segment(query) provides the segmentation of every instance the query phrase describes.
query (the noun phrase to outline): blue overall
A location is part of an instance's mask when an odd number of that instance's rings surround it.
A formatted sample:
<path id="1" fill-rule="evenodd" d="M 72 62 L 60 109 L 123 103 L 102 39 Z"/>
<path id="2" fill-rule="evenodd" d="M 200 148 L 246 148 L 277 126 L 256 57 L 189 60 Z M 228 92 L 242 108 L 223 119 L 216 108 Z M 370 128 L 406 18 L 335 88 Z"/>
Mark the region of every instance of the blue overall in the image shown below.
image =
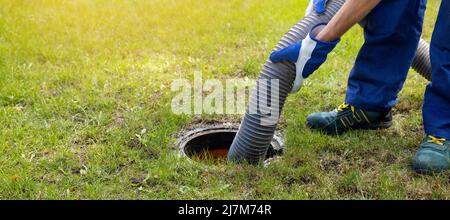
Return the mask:
<path id="1" fill-rule="evenodd" d="M 359 53 L 349 77 L 346 102 L 357 107 L 368 110 L 387 111 L 395 106 L 398 93 L 402 88 L 420 39 L 422 28 L 424 13 L 426 6 L 426 0 L 382 0 L 380 4 L 372 10 L 366 18 L 366 23 L 364 30 L 365 42 Z M 432 82 L 428 85 L 424 99 L 423 112 L 424 125 L 426 134 L 450 139 L 450 0 L 442 0 L 441 6 L 431 43 Z"/>

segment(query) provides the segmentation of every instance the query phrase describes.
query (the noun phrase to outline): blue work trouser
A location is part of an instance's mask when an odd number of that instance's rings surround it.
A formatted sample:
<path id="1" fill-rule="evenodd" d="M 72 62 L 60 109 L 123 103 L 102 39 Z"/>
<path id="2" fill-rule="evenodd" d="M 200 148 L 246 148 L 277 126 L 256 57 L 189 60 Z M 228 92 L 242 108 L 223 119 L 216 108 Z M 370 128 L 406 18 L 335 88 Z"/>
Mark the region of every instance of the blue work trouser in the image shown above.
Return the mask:
<path id="1" fill-rule="evenodd" d="M 368 110 L 389 111 L 396 103 L 397 95 L 402 88 L 420 39 L 422 28 L 424 13 L 426 6 L 426 0 L 382 0 L 380 4 L 370 12 L 366 19 L 364 30 L 365 42 L 359 53 L 349 78 L 346 102 L 362 109 Z M 428 134 L 450 139 L 450 5 L 450 0 L 443 0 L 431 44 L 431 56 L 433 81 L 428 87 L 426 92 L 423 111 L 425 131 Z"/>
<path id="2" fill-rule="evenodd" d="M 435 27 L 430 47 L 430 51 L 432 68 L 432 81 L 427 87 L 424 99 L 423 111 L 423 115 L 425 131 L 427 134 L 450 139 L 450 0 L 442 0 L 441 7 Z"/>

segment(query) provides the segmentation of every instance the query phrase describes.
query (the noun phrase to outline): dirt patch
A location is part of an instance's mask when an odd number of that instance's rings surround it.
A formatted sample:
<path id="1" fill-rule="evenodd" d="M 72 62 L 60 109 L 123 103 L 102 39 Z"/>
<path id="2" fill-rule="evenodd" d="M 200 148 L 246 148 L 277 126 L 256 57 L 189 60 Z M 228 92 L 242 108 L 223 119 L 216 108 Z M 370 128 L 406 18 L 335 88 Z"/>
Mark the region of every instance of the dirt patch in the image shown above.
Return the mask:
<path id="1" fill-rule="evenodd" d="M 316 181 L 316 177 L 308 174 L 304 174 L 297 177 L 293 176 L 288 176 L 283 179 L 284 185 L 288 186 L 286 187 L 290 187 L 293 185 L 305 185 L 314 184 Z"/>
<path id="2" fill-rule="evenodd" d="M 332 171 L 340 173 L 342 172 L 341 165 L 342 162 L 340 160 L 333 158 L 326 158 L 321 160 L 320 161 L 320 169 L 323 171 L 328 172 L 332 172 Z"/>

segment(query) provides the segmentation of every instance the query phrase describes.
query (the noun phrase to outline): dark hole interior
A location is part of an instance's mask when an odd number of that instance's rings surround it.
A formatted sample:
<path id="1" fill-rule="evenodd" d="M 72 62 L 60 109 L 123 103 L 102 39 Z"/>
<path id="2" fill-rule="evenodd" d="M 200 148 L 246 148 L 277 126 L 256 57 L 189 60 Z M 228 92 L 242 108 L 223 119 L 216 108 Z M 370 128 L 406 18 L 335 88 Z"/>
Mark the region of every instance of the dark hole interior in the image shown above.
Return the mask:
<path id="1" fill-rule="evenodd" d="M 225 131 L 220 132 L 215 132 L 207 133 L 203 135 L 196 137 L 186 143 L 184 150 L 187 156 L 192 157 L 190 158 L 204 159 L 205 157 L 215 159 L 226 159 L 227 157 L 228 151 L 236 135 L 236 131 Z M 266 159 L 271 158 L 282 153 L 281 150 L 276 150 L 271 146 L 270 146 L 266 155 Z"/>

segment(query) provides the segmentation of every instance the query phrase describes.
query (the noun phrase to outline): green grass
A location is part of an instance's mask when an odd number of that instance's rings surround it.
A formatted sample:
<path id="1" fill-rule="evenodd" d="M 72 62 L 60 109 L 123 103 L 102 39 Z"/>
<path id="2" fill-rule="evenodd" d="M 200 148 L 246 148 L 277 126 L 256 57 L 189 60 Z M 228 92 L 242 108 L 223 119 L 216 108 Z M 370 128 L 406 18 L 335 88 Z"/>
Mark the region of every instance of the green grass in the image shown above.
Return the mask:
<path id="1" fill-rule="evenodd" d="M 301 92 L 289 98 L 284 112 L 281 126 L 286 130 L 287 149 L 283 159 L 266 168 L 227 164 L 202 164 L 178 157 L 173 146 L 173 135 L 199 118 L 172 114 L 170 106 L 173 95 L 170 91 L 171 80 L 182 78 L 192 78 L 194 71 L 202 71 L 206 78 L 256 77 L 269 52 L 284 33 L 303 16 L 307 1 L 287 0 L 153 0 L 149 1 L 101 0 L 64 1 L 60 0 L 0 0 L 0 199 L 450 199 L 449 174 L 419 176 L 411 171 L 411 160 L 423 135 L 421 113 L 422 96 L 427 82 L 413 71 L 409 76 L 395 112 L 395 123 L 392 128 L 382 131 L 351 132 L 339 137 L 328 137 L 311 131 L 304 126 L 305 118 L 311 112 L 331 109 L 343 102 L 347 76 L 363 40 L 361 28 L 354 28 L 348 33 L 324 66 L 310 78 Z M 440 0 L 429 1 L 424 37 L 429 41 Z M 239 121 L 239 117 L 204 116 L 203 120 L 228 120 Z"/>

